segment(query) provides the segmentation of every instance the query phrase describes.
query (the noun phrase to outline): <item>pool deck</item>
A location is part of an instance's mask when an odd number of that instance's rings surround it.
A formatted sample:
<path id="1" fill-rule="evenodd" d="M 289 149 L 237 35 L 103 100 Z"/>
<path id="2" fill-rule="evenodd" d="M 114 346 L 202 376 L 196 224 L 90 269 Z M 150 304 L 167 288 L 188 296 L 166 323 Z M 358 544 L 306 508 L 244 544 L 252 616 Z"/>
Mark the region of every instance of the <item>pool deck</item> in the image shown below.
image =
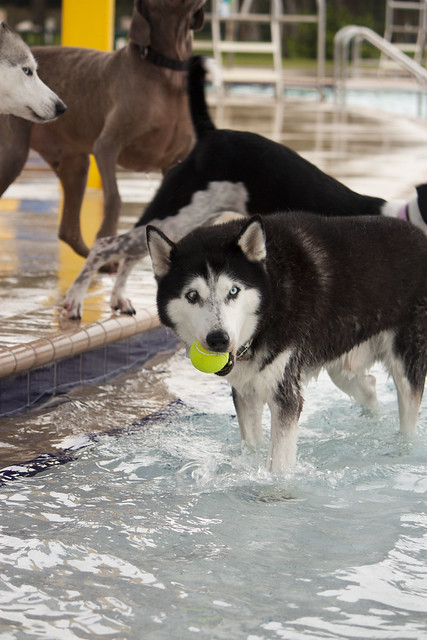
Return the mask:
<path id="1" fill-rule="evenodd" d="M 148 259 L 143 260 L 132 272 L 126 292 L 137 311 L 134 317 L 112 315 L 108 302 L 112 286 L 112 277 L 104 273 L 96 276 L 87 296 L 81 323 L 66 321 L 61 312 L 61 299 L 83 264 L 83 260 L 56 238 L 62 196 L 57 179 L 35 154 L 31 154 L 26 167 L 17 182 L 11 185 L 0 201 L 0 416 L 21 411 L 77 384 L 90 381 L 104 381 L 120 371 L 147 363 L 157 352 L 174 348 L 175 337 L 161 327 L 155 309 L 155 285 Z M 359 109 L 335 110 L 330 104 L 287 98 L 283 110 L 270 103 L 227 106 L 213 114 L 220 126 L 254 131 L 281 141 L 356 191 L 389 199 L 412 197 L 416 185 L 427 180 L 427 122 Z M 119 187 L 123 202 L 120 231 L 130 229 L 159 184 L 160 176 L 127 173 L 119 171 Z M 89 243 L 93 240 L 102 217 L 102 195 L 100 191 L 88 189 L 84 200 L 82 219 L 84 234 Z"/>

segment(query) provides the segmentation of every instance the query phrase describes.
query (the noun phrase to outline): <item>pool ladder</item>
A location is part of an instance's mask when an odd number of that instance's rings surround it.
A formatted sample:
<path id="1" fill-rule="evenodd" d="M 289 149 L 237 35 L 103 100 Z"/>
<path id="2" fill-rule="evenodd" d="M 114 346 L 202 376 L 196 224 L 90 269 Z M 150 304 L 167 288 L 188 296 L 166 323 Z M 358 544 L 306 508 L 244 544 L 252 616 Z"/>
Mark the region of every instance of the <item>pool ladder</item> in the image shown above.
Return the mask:
<path id="1" fill-rule="evenodd" d="M 401 51 L 408 53 L 412 53 L 415 61 L 421 64 L 424 59 L 427 33 L 427 0 L 387 0 L 386 5 L 386 20 L 384 38 L 390 42 L 394 43 Z M 399 13 L 401 14 L 400 20 L 396 17 Z"/>
<path id="2" fill-rule="evenodd" d="M 306 23 L 317 25 L 317 85 L 319 92 L 323 90 L 325 71 L 326 0 L 315 0 L 316 9 L 309 13 L 292 13 L 284 11 L 282 0 L 269 0 L 269 10 L 265 9 L 263 13 L 258 8 L 258 4 L 251 0 L 208 0 L 206 7 L 211 9 L 205 16 L 210 25 L 211 39 L 194 39 L 193 50 L 211 51 L 216 61 L 219 72 L 217 80 L 218 97 L 222 100 L 226 97 L 227 87 L 236 83 L 269 84 L 273 86 L 276 100 L 283 97 L 282 39 L 281 29 L 283 25 Z M 245 54 L 247 59 L 254 59 L 254 54 L 264 54 L 269 61 L 268 65 L 259 67 L 255 64 L 244 66 L 235 64 L 234 54 Z M 261 26 L 265 34 L 263 41 L 246 39 L 245 35 Z"/>

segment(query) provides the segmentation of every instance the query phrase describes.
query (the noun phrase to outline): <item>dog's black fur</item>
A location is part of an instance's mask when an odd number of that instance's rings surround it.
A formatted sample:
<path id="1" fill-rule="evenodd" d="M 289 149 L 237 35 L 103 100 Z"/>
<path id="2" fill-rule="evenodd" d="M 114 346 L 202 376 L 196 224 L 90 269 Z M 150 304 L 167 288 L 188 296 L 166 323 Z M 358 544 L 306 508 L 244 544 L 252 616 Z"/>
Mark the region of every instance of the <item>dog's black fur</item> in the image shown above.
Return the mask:
<path id="1" fill-rule="evenodd" d="M 272 412 L 272 442 L 268 464 L 274 472 L 295 462 L 296 427 L 302 406 L 301 383 L 325 365 L 337 385 L 353 395 L 365 393 L 358 386 L 366 369 L 377 360 L 382 361 L 393 377 L 398 391 L 401 431 L 413 433 L 424 388 L 427 366 L 427 238 L 419 229 L 402 221 L 383 217 L 322 218 L 305 213 L 286 213 L 233 221 L 223 225 L 199 228 L 174 244 L 152 226 L 147 227 L 148 242 L 158 286 L 158 312 L 163 323 L 175 330 L 181 339 L 188 342 L 196 338 L 205 346 L 212 348 L 209 336 L 214 328 L 216 338 L 222 333 L 223 339 L 217 351 L 230 351 L 233 340 L 236 355 L 243 345 L 228 336 L 239 336 L 240 328 L 253 321 L 252 342 L 244 357 L 225 372 L 231 385 L 242 436 L 253 444 L 254 434 L 261 433 L 261 424 L 254 426 L 254 416 L 261 416 L 260 405 L 267 402 Z M 243 318 L 245 294 L 251 290 L 258 293 L 259 307 L 250 311 L 258 320 Z M 222 300 L 218 283 L 225 274 L 240 293 L 232 299 Z M 205 284 L 188 299 L 188 288 L 196 287 L 201 279 Z M 195 335 L 203 324 L 206 335 Z"/>

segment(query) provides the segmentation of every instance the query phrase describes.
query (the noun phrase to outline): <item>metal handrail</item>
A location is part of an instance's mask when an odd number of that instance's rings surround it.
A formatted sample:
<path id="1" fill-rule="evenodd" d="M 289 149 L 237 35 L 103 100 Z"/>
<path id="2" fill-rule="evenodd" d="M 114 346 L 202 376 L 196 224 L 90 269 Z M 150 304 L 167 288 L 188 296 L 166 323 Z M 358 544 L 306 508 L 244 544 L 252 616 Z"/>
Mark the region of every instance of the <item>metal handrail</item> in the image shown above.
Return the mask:
<path id="1" fill-rule="evenodd" d="M 351 42 L 354 41 L 353 56 L 355 63 L 355 52 L 357 51 L 361 41 L 366 40 L 404 69 L 417 80 L 420 88 L 418 109 L 420 116 L 422 110 L 421 95 L 421 91 L 427 91 L 427 70 L 411 58 L 405 54 L 397 47 L 389 42 L 372 30 L 366 27 L 354 25 L 349 25 L 339 30 L 336 34 L 334 40 L 334 94 L 336 103 L 341 104 L 345 104 L 347 86 L 349 59 L 349 51 Z"/>

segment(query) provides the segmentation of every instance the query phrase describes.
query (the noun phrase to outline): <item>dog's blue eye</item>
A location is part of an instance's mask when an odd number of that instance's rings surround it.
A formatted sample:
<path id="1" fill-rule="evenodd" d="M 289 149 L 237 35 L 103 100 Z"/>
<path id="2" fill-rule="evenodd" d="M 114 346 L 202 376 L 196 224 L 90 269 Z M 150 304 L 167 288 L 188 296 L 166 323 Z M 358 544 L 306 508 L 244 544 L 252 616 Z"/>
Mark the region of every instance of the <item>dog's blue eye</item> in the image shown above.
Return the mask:
<path id="1" fill-rule="evenodd" d="M 22 70 L 26 76 L 31 76 L 33 75 L 33 71 L 29 68 L 27 67 L 23 67 Z"/>
<path id="2" fill-rule="evenodd" d="M 230 290 L 228 296 L 231 300 L 232 299 L 236 298 L 240 291 L 240 290 L 237 286 L 233 286 Z"/>
<path id="3" fill-rule="evenodd" d="M 190 303 L 193 304 L 197 303 L 200 297 L 199 296 L 198 292 L 195 290 L 190 290 L 185 296 Z"/>

